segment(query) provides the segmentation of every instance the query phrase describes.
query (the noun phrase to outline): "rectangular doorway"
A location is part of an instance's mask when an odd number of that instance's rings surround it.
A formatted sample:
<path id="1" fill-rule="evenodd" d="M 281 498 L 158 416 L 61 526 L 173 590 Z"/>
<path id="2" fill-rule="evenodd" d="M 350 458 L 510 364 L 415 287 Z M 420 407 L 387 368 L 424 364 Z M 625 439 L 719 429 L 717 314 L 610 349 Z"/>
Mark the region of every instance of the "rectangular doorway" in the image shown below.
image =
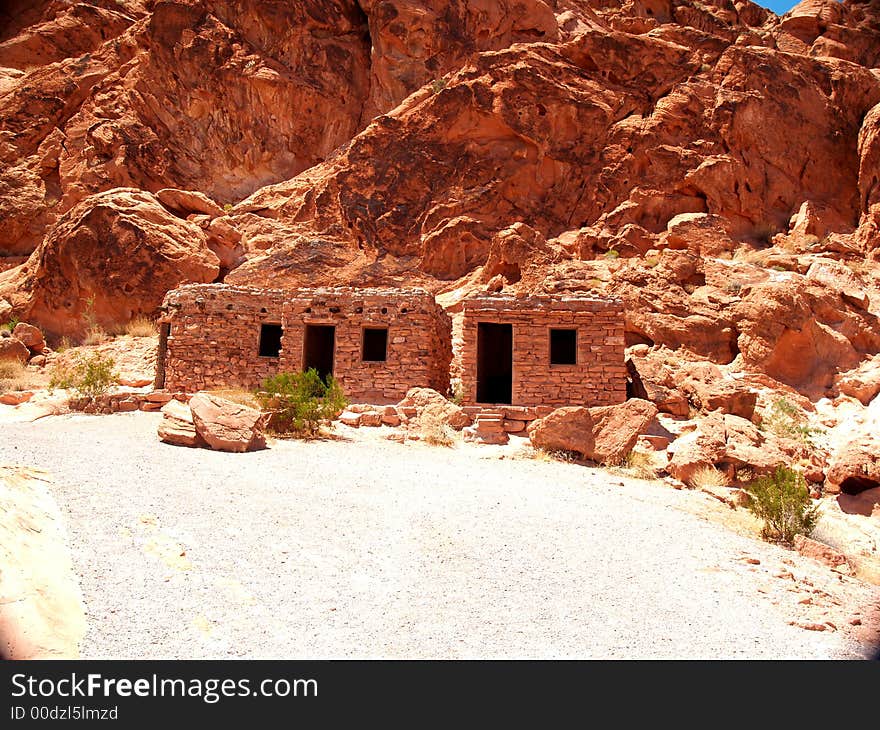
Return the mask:
<path id="1" fill-rule="evenodd" d="M 314 368 L 323 380 L 333 373 L 335 342 L 335 326 L 329 325 L 306 325 L 304 345 L 304 370 Z"/>
<path id="2" fill-rule="evenodd" d="M 477 349 L 477 402 L 489 404 L 512 404 L 513 344 L 513 328 L 511 324 L 484 323 L 480 322 L 478 326 Z"/>

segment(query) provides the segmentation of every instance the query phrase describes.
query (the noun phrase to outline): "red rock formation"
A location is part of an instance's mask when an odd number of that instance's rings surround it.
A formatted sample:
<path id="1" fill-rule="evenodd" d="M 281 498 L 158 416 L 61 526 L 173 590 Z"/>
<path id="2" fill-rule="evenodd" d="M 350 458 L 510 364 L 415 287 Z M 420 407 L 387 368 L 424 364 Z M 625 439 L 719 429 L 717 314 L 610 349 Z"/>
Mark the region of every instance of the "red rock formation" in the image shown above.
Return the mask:
<path id="1" fill-rule="evenodd" d="M 197 225 L 173 216 L 149 193 L 130 189 L 118 189 L 90 197 L 63 216 L 45 240 L 23 266 L 0 274 L 0 296 L 10 300 L 18 312 L 50 333 L 80 334 L 92 323 L 109 329 L 138 315 L 153 315 L 168 290 L 184 282 L 211 282 L 219 275 L 219 259 L 208 247 L 207 236 Z"/>
<path id="2" fill-rule="evenodd" d="M 880 347 L 874 272 L 880 253 L 880 18 L 875 1 L 806 0 L 781 19 L 747 0 L 513 0 L 489 1 L 327 0 L 281 3 L 270 0 L 96 0 L 86 3 L 15 3 L 0 36 L 0 296 L 54 332 L 80 323 L 87 298 L 94 295 L 107 319 L 150 310 L 162 285 L 229 274 L 230 282 L 261 284 L 419 284 L 436 291 L 494 290 L 614 293 L 626 301 L 628 342 L 657 345 L 760 372 L 815 395 Z M 184 262 L 200 261 L 194 269 L 162 262 L 145 296 L 113 294 L 132 273 L 122 259 L 88 248 L 95 261 L 65 259 L 71 286 L 61 299 L 51 263 L 63 251 L 81 251 L 72 220 L 121 186 L 157 194 L 125 206 L 124 219 L 142 231 L 166 227 Z M 840 259 L 851 264 L 852 276 L 812 277 L 810 267 Z M 21 267 L 8 267 L 39 247 L 39 254 Z M 109 284 L 88 278 L 99 268 Z"/>

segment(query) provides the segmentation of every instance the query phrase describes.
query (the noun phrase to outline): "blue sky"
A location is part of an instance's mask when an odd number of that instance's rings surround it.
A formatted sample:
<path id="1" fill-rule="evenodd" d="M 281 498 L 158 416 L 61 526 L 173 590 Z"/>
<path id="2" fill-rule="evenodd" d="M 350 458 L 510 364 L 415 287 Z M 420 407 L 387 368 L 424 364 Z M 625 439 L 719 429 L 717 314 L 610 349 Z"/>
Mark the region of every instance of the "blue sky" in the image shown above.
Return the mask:
<path id="1" fill-rule="evenodd" d="M 789 10 L 796 5 L 799 0 L 755 0 L 758 4 L 771 10 L 777 14 L 780 15 Z"/>

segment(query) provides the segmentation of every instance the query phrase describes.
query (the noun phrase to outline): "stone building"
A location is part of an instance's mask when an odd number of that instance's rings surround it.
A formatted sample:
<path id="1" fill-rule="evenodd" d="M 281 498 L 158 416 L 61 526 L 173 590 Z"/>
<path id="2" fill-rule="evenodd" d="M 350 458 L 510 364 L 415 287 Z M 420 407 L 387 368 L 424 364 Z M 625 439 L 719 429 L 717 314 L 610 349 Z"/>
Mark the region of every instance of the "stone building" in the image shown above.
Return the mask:
<path id="1" fill-rule="evenodd" d="M 626 378 L 623 304 L 620 300 L 585 297 L 533 296 L 521 298 L 485 295 L 466 299 L 463 304 L 461 372 L 462 400 L 466 405 L 499 404 L 520 406 L 611 405 L 626 401 Z"/>
<path id="2" fill-rule="evenodd" d="M 214 284 L 187 285 L 167 293 L 162 310 L 156 386 L 178 393 L 225 387 L 255 388 L 268 376 L 280 372 L 295 372 L 314 367 L 323 375 L 333 374 L 352 401 L 379 403 L 400 401 L 410 387 L 429 387 L 444 393 L 448 391 L 451 354 L 451 321 L 429 292 L 418 289 L 372 289 L 338 288 L 305 289 L 288 291 Z"/>

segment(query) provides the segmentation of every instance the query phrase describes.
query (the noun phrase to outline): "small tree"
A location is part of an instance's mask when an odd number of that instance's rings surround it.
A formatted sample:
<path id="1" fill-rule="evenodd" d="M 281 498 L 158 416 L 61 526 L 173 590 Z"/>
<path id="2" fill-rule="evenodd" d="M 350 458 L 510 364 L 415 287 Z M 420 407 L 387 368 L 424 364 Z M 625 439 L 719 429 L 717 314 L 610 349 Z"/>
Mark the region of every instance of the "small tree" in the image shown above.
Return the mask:
<path id="1" fill-rule="evenodd" d="M 49 386 L 53 388 L 74 389 L 80 396 L 92 398 L 105 394 L 116 382 L 118 374 L 114 371 L 115 363 L 112 357 L 106 356 L 97 351 L 87 356 L 79 355 L 70 363 L 57 365 L 52 375 Z"/>
<path id="2" fill-rule="evenodd" d="M 313 435 L 317 432 L 322 422 L 332 420 L 347 406 L 348 402 L 339 384 L 332 376 L 328 376 L 325 382 L 314 368 L 300 373 L 281 373 L 264 380 L 261 390 L 257 392 L 257 398 L 262 407 L 273 412 L 273 427 L 281 433 L 292 433 L 303 436 Z"/>
<path id="3" fill-rule="evenodd" d="M 791 544 L 795 536 L 799 534 L 809 535 L 813 530 L 818 520 L 818 505 L 813 505 L 803 476 L 798 472 L 783 466 L 778 466 L 773 473 L 757 479 L 745 487 L 751 498 L 749 508 L 755 515 L 764 520 L 762 535 L 765 539 Z"/>

